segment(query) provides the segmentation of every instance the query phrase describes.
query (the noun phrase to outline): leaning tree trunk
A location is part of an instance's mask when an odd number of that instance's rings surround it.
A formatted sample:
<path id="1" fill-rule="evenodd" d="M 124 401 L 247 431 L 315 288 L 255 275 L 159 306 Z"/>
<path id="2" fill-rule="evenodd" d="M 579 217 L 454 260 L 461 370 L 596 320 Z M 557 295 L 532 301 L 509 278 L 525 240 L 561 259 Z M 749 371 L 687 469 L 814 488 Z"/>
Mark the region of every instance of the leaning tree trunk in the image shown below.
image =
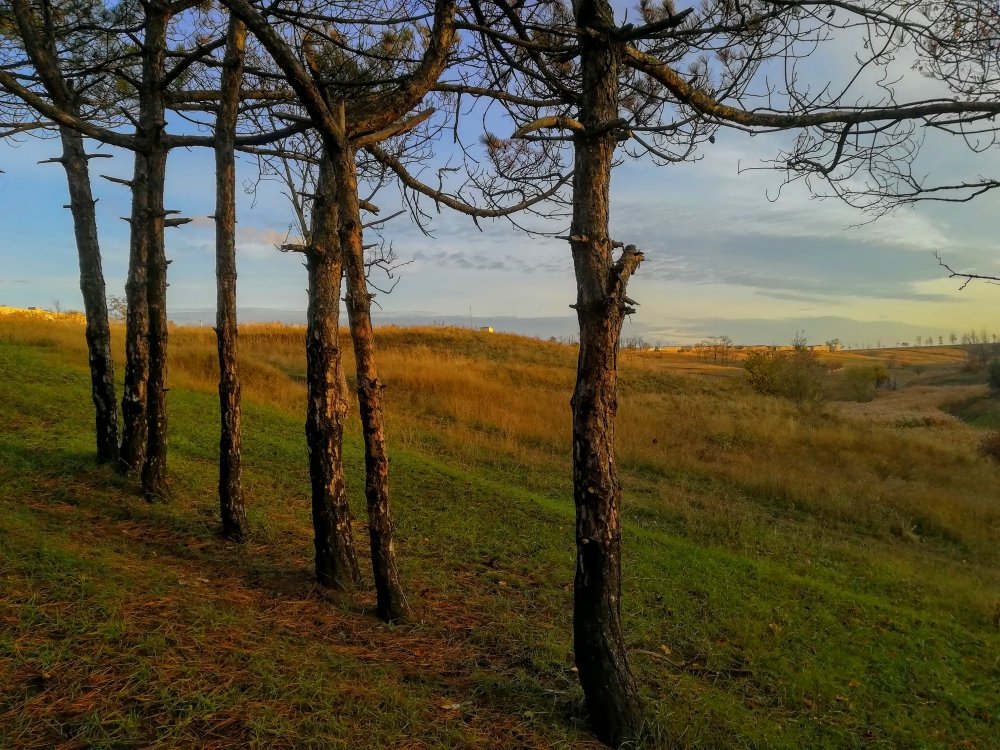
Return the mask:
<path id="1" fill-rule="evenodd" d="M 115 383 L 105 286 L 96 220 L 95 201 L 92 194 L 88 162 L 82 135 L 68 128 L 60 127 L 60 134 L 63 147 L 62 164 L 66 172 L 80 267 L 80 282 L 86 320 L 86 336 L 91 377 L 92 398 L 95 406 L 97 459 L 100 463 L 117 463 L 119 454 L 118 433 L 118 417 L 115 390 Z"/>
<path id="2" fill-rule="evenodd" d="M 344 379 L 339 336 L 340 295 L 343 266 L 337 231 L 338 211 L 331 164 L 328 158 L 323 158 L 313 209 L 313 223 L 310 240 L 305 250 L 309 282 L 308 296 L 306 356 L 307 362 L 307 406 L 306 433 L 312 496 L 316 578 L 322 585 L 339 590 L 351 590 L 361 583 L 361 578 L 356 556 L 342 460 L 342 440 L 348 407 L 341 384 Z"/>
<path id="3" fill-rule="evenodd" d="M 118 467 L 121 474 L 138 475 L 145 460 L 147 433 L 147 397 L 149 370 L 149 314 L 147 297 L 148 235 L 147 189 L 149 173 L 148 157 L 144 152 L 136 151 L 134 155 L 134 168 L 131 182 L 132 202 L 130 221 L 131 232 L 128 275 L 126 285 L 126 321 L 125 366 L 122 406 L 122 437 Z"/>
<path id="4" fill-rule="evenodd" d="M 619 261 L 613 264 L 613 246 L 609 234 L 609 186 L 617 137 L 612 124 L 618 117 L 620 43 L 608 31 L 614 26 L 611 6 L 604 0 L 583 0 L 575 5 L 580 33 L 582 76 L 581 120 L 588 132 L 575 140 L 574 206 L 570 237 L 577 285 L 577 312 L 580 334 L 577 380 L 572 400 L 573 478 L 576 519 L 577 563 L 574 592 L 574 639 L 576 663 L 594 731 L 602 741 L 617 747 L 637 739 L 641 726 L 641 706 L 636 682 L 629 668 L 622 632 L 620 610 L 621 570 L 620 488 L 614 454 L 617 401 L 617 352 L 624 315 L 628 313 L 626 282 L 643 256 L 630 246 Z"/>
<path id="5" fill-rule="evenodd" d="M 95 205 L 91 187 L 88 160 L 82 135 L 68 128 L 59 128 L 64 153 L 60 159 L 66 173 L 80 268 L 80 283 L 86 318 L 86 336 L 91 374 L 92 396 L 96 411 L 97 461 L 104 463 L 115 463 L 119 453 L 117 412 L 113 364 L 105 289 L 96 220 Z M 79 116 L 78 98 L 71 82 L 67 81 L 59 65 L 59 55 L 52 15 L 47 7 L 40 22 L 28 0 L 13 0 L 11 4 L 12 18 L 16 23 L 27 54 L 35 69 L 35 73 L 55 105 Z"/>
<path id="6" fill-rule="evenodd" d="M 163 82 L 167 49 L 166 35 L 170 14 L 166 4 L 151 2 L 145 4 L 146 18 L 143 54 L 143 72 L 140 96 L 140 121 L 147 130 L 149 137 L 147 199 L 148 262 L 146 284 L 149 321 L 149 373 L 147 393 L 147 445 L 141 476 L 142 495 L 149 501 L 164 500 L 169 498 L 166 466 L 167 448 L 166 376 L 168 323 L 166 305 L 167 271 L 164 236 L 165 221 L 164 194 L 168 150 L 163 141 L 166 122 L 163 92 Z"/>
<path id="7" fill-rule="evenodd" d="M 388 458 L 385 436 L 382 402 L 383 385 L 380 381 L 376 364 L 373 329 L 371 319 L 371 297 L 367 288 L 354 149 L 344 149 L 337 159 L 336 172 L 340 213 L 340 238 L 347 289 L 346 303 L 356 361 L 357 389 L 365 449 L 367 511 L 373 571 L 377 595 L 377 615 L 385 621 L 399 621 L 408 617 L 408 607 L 403 592 L 396 560 L 389 500 Z"/>
<path id="8" fill-rule="evenodd" d="M 223 535 L 236 541 L 245 539 L 247 521 L 241 482 L 241 391 L 238 367 L 236 297 L 236 256 L 235 237 L 236 215 L 235 192 L 236 177 L 235 160 L 235 140 L 246 33 L 245 25 L 234 16 L 229 21 L 221 86 L 221 98 L 215 131 L 217 203 L 215 216 L 216 228 L 217 322 L 216 328 L 220 372 L 219 389 L 221 422 L 219 472 L 219 499 Z"/>

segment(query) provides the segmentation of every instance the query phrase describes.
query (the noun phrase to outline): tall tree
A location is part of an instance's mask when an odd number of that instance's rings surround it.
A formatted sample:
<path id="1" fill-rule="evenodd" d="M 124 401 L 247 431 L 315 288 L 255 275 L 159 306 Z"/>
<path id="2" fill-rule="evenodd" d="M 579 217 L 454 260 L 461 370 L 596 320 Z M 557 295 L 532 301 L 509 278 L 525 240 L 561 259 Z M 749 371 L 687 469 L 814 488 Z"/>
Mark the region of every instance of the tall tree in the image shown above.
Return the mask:
<path id="1" fill-rule="evenodd" d="M 307 381 L 310 385 L 306 426 L 310 449 L 310 474 L 313 484 L 313 515 L 315 535 L 317 579 L 329 587 L 347 589 L 360 584 L 361 578 L 356 558 L 342 457 L 342 440 L 349 407 L 349 394 L 340 345 L 340 304 L 345 262 L 340 234 L 342 203 L 332 186 L 335 168 L 324 145 L 311 130 L 269 149 L 250 149 L 261 158 L 262 174 L 276 174 L 284 184 L 303 242 L 285 244 L 282 249 L 304 253 L 309 274 L 309 302 L 307 340 Z"/>
<path id="2" fill-rule="evenodd" d="M 574 199 L 570 241 L 577 284 L 576 310 L 580 333 L 576 385 L 571 402 L 573 421 L 573 481 L 576 516 L 577 565 L 574 587 L 574 646 L 576 663 L 597 735 L 615 745 L 633 739 L 642 721 L 638 690 L 626 656 L 620 616 L 621 574 L 621 490 L 614 454 L 617 401 L 617 351 L 625 315 L 635 311 L 626 293 L 628 281 L 644 257 L 630 244 L 615 262 L 610 234 L 610 174 L 619 137 L 612 124 L 619 120 L 620 94 L 619 80 L 623 44 L 608 33 L 615 26 L 610 4 L 584 0 L 576 5 L 576 24 L 580 34 L 581 87 L 579 105 L 585 136 L 574 141 L 575 171 L 573 189 Z"/>
<path id="3" fill-rule="evenodd" d="M 314 223 L 321 219 L 317 211 L 327 211 L 330 225 L 339 226 L 336 246 L 326 249 L 339 252 L 346 285 L 345 300 L 355 357 L 358 402 L 365 446 L 365 491 L 372 565 L 377 595 L 377 615 L 387 621 L 400 621 L 410 616 L 397 565 L 389 498 L 388 455 L 380 398 L 383 387 L 378 376 L 371 313 L 372 294 L 368 284 L 369 272 L 377 268 L 392 277 L 396 259 L 392 252 L 367 255 L 362 233 L 361 207 L 378 214 L 378 207 L 358 197 L 358 155 L 352 151 L 350 157 L 327 167 L 346 176 L 343 180 L 351 189 L 340 193 L 334 206 L 318 200 L 311 204 L 308 198 L 325 195 L 316 189 L 315 162 L 329 158 L 324 145 L 310 132 L 296 137 L 292 143 L 267 151 L 264 163 L 267 171 L 278 175 L 284 183 L 305 242 L 284 247 L 308 253 L 320 251 L 306 217 L 311 215 Z M 346 411 L 347 383 L 341 366 L 337 373 Z M 383 182 L 368 169 L 375 182 L 370 195 L 378 191 Z"/>
<path id="4" fill-rule="evenodd" d="M 351 590 L 360 584 L 361 578 L 355 551 L 342 459 L 342 439 L 348 408 L 340 346 L 339 323 L 343 268 L 338 232 L 339 224 L 337 181 L 331 160 L 324 155 L 321 164 L 313 210 L 313 221 L 308 244 L 303 248 L 309 277 L 306 350 L 307 366 L 307 406 L 306 433 L 312 494 L 316 577 L 322 585 L 342 590 Z"/>
<path id="5" fill-rule="evenodd" d="M 94 156 L 86 153 L 84 139 L 77 131 L 65 126 L 58 126 L 63 155 L 54 160 L 62 164 L 66 174 L 80 269 L 80 284 L 86 320 L 86 337 L 91 378 L 91 393 L 95 408 L 96 456 L 100 463 L 115 463 L 118 458 L 118 417 L 115 390 L 115 383 L 106 295 L 95 208 L 88 160 Z M 48 3 L 44 3 L 41 18 L 36 19 L 27 0 L 12 0 L 10 17 L 15 20 L 27 54 L 48 96 L 55 105 L 78 116 L 82 113 L 80 98 L 85 95 L 68 80 L 62 68 L 58 48 L 59 41 L 80 59 L 79 51 L 73 43 L 74 26 L 82 14 L 87 21 L 95 9 L 85 4 L 72 10 L 76 13 L 62 13 L 62 22 L 58 24 Z M 85 76 L 76 78 L 78 86 L 82 85 L 84 92 L 89 82 Z"/>
<path id="6" fill-rule="evenodd" d="M 468 89 L 443 87 L 439 79 L 449 63 L 455 60 L 455 30 L 456 0 L 435 0 L 431 14 L 418 3 L 380 10 L 345 8 L 336 17 L 265 6 L 263 12 L 246 0 L 225 0 L 225 5 L 243 20 L 280 67 L 324 144 L 323 162 L 329 170 L 340 251 L 347 280 L 347 306 L 357 365 L 357 386 L 366 451 L 366 490 L 373 571 L 375 576 L 379 615 L 387 620 L 399 620 L 407 614 L 396 563 L 389 504 L 388 465 L 382 404 L 382 388 L 375 361 L 375 348 L 370 314 L 371 296 L 364 275 L 365 263 L 357 169 L 363 151 L 365 161 L 377 160 L 379 168 L 394 173 L 407 188 L 432 197 L 438 203 L 477 217 L 503 217 L 554 195 L 567 181 L 563 174 L 537 175 L 544 187 L 538 190 L 524 177 L 514 190 L 492 192 L 471 178 L 489 207 L 479 207 L 441 188 L 433 189 L 409 174 L 396 146 L 433 116 L 436 108 L 421 103 L 433 90 L 456 92 Z M 294 22 L 298 28 L 308 28 L 301 45 L 302 64 L 294 47 L 274 29 L 273 20 Z M 496 199 L 519 193 L 524 199 L 511 205 L 495 206 Z M 310 402 L 315 389 L 334 387 L 310 376 Z M 381 33 L 372 35 L 368 19 L 377 16 Z M 314 309 L 311 291 L 309 330 L 313 331 Z M 316 244 L 315 231 L 306 248 Z"/>
<path id="7" fill-rule="evenodd" d="M 641 735 L 642 715 L 636 683 L 629 668 L 620 619 L 620 488 L 614 458 L 617 351 L 622 320 L 637 307 L 627 295 L 627 282 L 644 257 L 634 246 L 612 240 L 609 197 L 610 171 L 622 153 L 667 164 L 689 158 L 700 145 L 714 143 L 716 130 L 723 126 L 744 130 L 816 129 L 823 135 L 835 132 L 835 155 L 899 122 L 941 123 L 934 118 L 971 115 L 980 118 L 997 107 L 995 101 L 935 99 L 898 105 L 884 81 L 880 99 L 860 97 L 855 88 L 863 70 L 887 65 L 900 48 L 929 33 L 927 24 L 912 22 L 915 3 L 723 2 L 677 11 L 672 3 L 639 2 L 640 23 L 619 23 L 609 0 L 576 0 L 571 4 L 472 0 L 470 18 L 459 26 L 482 37 L 482 67 L 490 74 L 491 88 L 505 91 L 495 98 L 523 123 L 514 139 L 568 146 L 574 155 L 573 216 L 568 236 L 576 277 L 580 349 L 573 400 L 573 468 L 577 553 L 574 599 L 574 650 L 592 724 L 600 739 L 617 747 L 634 741 Z M 861 36 L 855 70 L 848 71 L 845 82 L 827 81 L 815 93 L 798 63 L 823 42 L 841 42 L 852 34 Z"/>
<path id="8" fill-rule="evenodd" d="M 223 535 L 240 542 L 245 536 L 247 524 L 241 477 L 241 392 L 238 365 L 236 294 L 236 187 L 235 144 L 246 40 L 246 26 L 236 18 L 231 18 L 228 27 L 215 132 L 216 181 L 216 245 L 217 313 L 216 330 L 220 373 L 219 386 L 221 428 L 220 433 L 219 498 Z"/>
<path id="9" fill-rule="evenodd" d="M 343 256 L 347 291 L 346 300 L 348 317 L 355 356 L 357 392 L 365 449 L 366 477 L 365 490 L 372 566 L 376 587 L 378 616 L 387 621 L 399 621 L 408 617 L 408 608 L 398 570 L 389 500 L 389 465 L 384 424 L 382 397 L 383 386 L 380 380 L 375 355 L 375 342 L 371 316 L 371 296 L 367 284 L 360 207 L 357 185 L 355 148 L 343 148 L 337 165 L 343 190 L 339 192 L 339 240 Z"/>

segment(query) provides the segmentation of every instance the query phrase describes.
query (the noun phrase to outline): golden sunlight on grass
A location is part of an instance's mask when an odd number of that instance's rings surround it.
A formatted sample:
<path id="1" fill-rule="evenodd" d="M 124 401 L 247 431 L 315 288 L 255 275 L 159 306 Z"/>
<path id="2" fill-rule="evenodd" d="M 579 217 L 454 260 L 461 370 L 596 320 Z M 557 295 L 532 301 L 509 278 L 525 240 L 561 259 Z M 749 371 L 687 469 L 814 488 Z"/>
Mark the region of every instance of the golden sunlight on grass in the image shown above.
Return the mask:
<path id="1" fill-rule="evenodd" d="M 388 632 L 371 618 L 319 598 L 308 576 L 312 543 L 304 437 L 304 328 L 248 324 L 241 329 L 245 486 L 252 525 L 251 541 L 239 550 L 216 539 L 217 352 L 210 327 L 170 327 L 170 466 L 175 502 L 151 505 L 132 497 L 129 485 L 94 466 L 82 320 L 8 311 L 0 320 L 0 480 L 0 570 L 9 570 L 7 595 L 0 597 L 0 738 L 38 736 L 32 747 L 53 747 L 47 727 L 68 726 L 98 747 L 106 736 L 146 747 L 161 716 L 174 717 L 162 746 L 198 746 L 206 727 L 215 727 L 220 747 L 592 747 L 570 718 L 579 710 L 570 641 L 573 517 L 569 464 L 570 410 L 577 352 L 573 346 L 463 329 L 386 327 L 376 331 L 380 371 L 386 387 L 393 499 L 402 566 L 421 622 Z M 651 726 L 701 747 L 857 747 L 871 732 L 885 741 L 872 746 L 985 746 L 995 727 L 989 696 L 995 681 L 996 610 L 1000 596 L 1000 468 L 976 450 L 985 431 L 961 419 L 993 420 L 998 402 L 963 369 L 960 349 L 932 348 L 820 354 L 833 367 L 882 364 L 898 387 L 864 403 L 833 401 L 805 406 L 752 391 L 740 364 L 707 365 L 694 354 L 622 352 L 616 447 L 623 491 L 623 613 L 634 667 L 648 696 Z M 352 414 L 345 439 L 345 463 L 364 551 L 361 430 Z M 112 325 L 121 378 L 123 327 Z M 345 369 L 353 383 L 353 356 L 344 337 Z M 106 689 L 91 683 L 91 674 L 108 675 Z M 915 683 L 929 698 L 913 702 Z M 2 646 L 17 641 L 8 662 Z"/>
<path id="2" fill-rule="evenodd" d="M 669 505 L 683 515 L 690 512 L 671 477 L 682 474 L 720 483 L 741 495 L 753 513 L 814 514 L 831 522 L 858 524 L 874 534 L 887 533 L 900 524 L 925 528 L 925 535 L 964 539 L 997 558 L 1000 552 L 986 549 L 1000 515 L 1000 507 L 981 501 L 977 487 L 994 479 L 995 469 L 975 454 L 979 433 L 941 408 L 985 393 L 983 386 L 926 386 L 910 367 L 932 374 L 957 368 L 963 354 L 956 347 L 822 354 L 824 361 L 848 364 L 880 362 L 891 366 L 900 383 L 915 382 L 867 403 L 839 402 L 805 411 L 784 400 L 755 394 L 742 382 L 740 365 L 720 366 L 702 363 L 693 354 L 627 354 L 621 358 L 618 452 L 625 486 L 643 489 L 643 502 Z M 568 481 L 569 397 L 573 388 L 575 349 L 567 345 L 463 329 L 386 327 L 377 331 L 380 370 L 387 387 L 389 441 L 454 457 L 474 456 L 490 465 L 530 465 L 557 473 L 557 482 Z M 244 398 L 301 414 L 304 407 L 304 327 L 252 323 L 241 328 L 240 349 Z M 218 370 L 214 331 L 210 328 L 174 326 L 170 332 L 170 386 L 214 392 Z M 16 326 L 5 325 L 2 337 L 12 341 L 44 341 L 84 353 L 79 319 L 48 320 L 21 313 Z M 725 525 L 733 512 L 729 502 L 701 503 L 698 523 Z M 353 383 L 353 361 L 349 338 L 342 338 L 349 383 Z M 113 325 L 120 370 L 122 326 Z M 951 472 L 947 482 L 941 482 L 941 471 Z"/>

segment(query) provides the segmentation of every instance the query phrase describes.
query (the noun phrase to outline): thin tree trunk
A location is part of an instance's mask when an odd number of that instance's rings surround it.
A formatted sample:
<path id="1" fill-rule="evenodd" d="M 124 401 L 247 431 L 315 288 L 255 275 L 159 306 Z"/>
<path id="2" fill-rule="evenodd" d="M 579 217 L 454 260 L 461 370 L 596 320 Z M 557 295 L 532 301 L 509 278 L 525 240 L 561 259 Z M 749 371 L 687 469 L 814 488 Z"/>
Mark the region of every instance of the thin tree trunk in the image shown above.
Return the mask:
<path id="1" fill-rule="evenodd" d="M 147 395 L 147 445 L 141 477 L 142 494 L 149 501 L 169 499 L 167 480 L 167 425 L 166 394 L 168 321 L 166 308 L 167 266 L 164 238 L 165 217 L 164 192 L 168 151 L 162 141 L 166 123 L 162 83 L 164 75 L 167 46 L 166 35 L 170 14 L 167 6 L 156 2 L 146 3 L 146 15 L 140 121 L 147 130 L 151 141 L 148 157 L 147 224 L 148 235 L 147 298 L 149 314 L 149 373 Z"/>
<path id="2" fill-rule="evenodd" d="M 117 410 L 105 287 L 88 161 L 82 135 L 68 128 L 59 127 L 63 153 L 60 160 L 66 173 L 80 269 L 80 286 L 84 302 L 88 356 L 91 374 L 92 396 L 96 412 L 96 436 L 97 460 L 102 463 L 115 463 L 119 454 Z M 78 99 L 71 83 L 67 81 L 59 65 L 59 57 L 51 8 L 45 3 L 40 19 L 27 0 L 13 0 L 11 8 L 27 53 L 35 68 L 36 73 L 55 105 L 74 114 L 79 115 Z"/>
<path id="3" fill-rule="evenodd" d="M 385 436 L 382 402 L 383 386 L 379 379 L 376 363 L 373 329 L 371 319 L 371 297 L 367 288 L 354 149 L 345 149 L 338 157 L 336 171 L 340 212 L 340 238 L 347 289 L 347 309 L 356 362 L 357 388 L 361 421 L 365 445 L 366 482 L 365 489 L 372 564 L 377 596 L 377 615 L 385 621 L 401 621 L 408 616 L 407 602 L 404 596 L 396 559 L 389 499 L 388 457 Z"/>
<path id="4" fill-rule="evenodd" d="M 122 406 L 122 438 L 118 468 L 122 475 L 138 475 L 144 463 L 147 438 L 147 397 L 149 370 L 149 314 L 147 297 L 148 233 L 148 159 L 146 154 L 136 150 L 134 157 L 134 169 L 131 184 L 132 199 L 129 265 L 126 286 L 126 320 L 125 367 Z"/>
<path id="5" fill-rule="evenodd" d="M 574 592 L 574 638 L 576 663 L 594 731 L 602 741 L 617 747 L 637 739 L 641 726 L 641 706 L 637 686 L 627 660 L 620 615 L 621 571 L 620 488 L 614 454 L 617 401 L 617 353 L 622 323 L 628 307 L 624 287 L 642 256 L 631 248 L 614 265 L 609 230 L 609 186 L 617 135 L 608 127 L 618 116 L 620 45 L 607 31 L 613 27 L 612 9 L 606 0 L 583 0 L 576 5 L 578 27 L 596 30 L 598 34 L 580 33 L 583 86 L 580 110 L 584 126 L 591 132 L 575 140 L 574 203 L 571 240 L 578 294 L 576 308 L 581 333 L 576 386 L 572 398 L 573 478 L 576 519 L 577 563 Z"/>
<path id="6" fill-rule="evenodd" d="M 216 329 L 220 372 L 219 388 L 221 424 L 219 474 L 219 499 L 223 535 L 237 542 L 245 538 L 247 521 L 241 482 L 241 390 L 238 366 L 236 298 L 236 264 L 235 139 L 246 36 L 246 26 L 234 16 L 229 21 L 221 86 L 221 98 L 215 131 L 217 202 L 215 215 L 216 231 L 217 321 Z"/>
<path id="7" fill-rule="evenodd" d="M 313 212 L 313 224 L 310 240 L 305 252 L 309 281 L 306 352 L 307 366 L 307 406 L 306 433 L 312 493 L 316 578 L 322 585 L 339 590 L 351 590 L 360 584 L 361 578 L 356 556 L 342 460 L 342 438 L 348 408 L 341 385 L 344 379 L 339 336 L 340 295 L 343 266 L 337 231 L 338 210 L 330 160 L 324 157 L 321 166 Z"/>
<path id="8" fill-rule="evenodd" d="M 115 389 L 115 382 L 105 285 L 96 220 L 95 201 L 92 194 L 88 161 L 85 151 L 83 136 L 70 129 L 61 126 L 60 133 L 63 148 L 62 163 L 66 172 L 80 267 L 80 285 L 83 298 L 86 321 L 86 336 L 91 377 L 92 395 L 96 413 L 96 454 L 98 463 L 117 463 L 119 453 L 118 434 L 118 416 Z"/>

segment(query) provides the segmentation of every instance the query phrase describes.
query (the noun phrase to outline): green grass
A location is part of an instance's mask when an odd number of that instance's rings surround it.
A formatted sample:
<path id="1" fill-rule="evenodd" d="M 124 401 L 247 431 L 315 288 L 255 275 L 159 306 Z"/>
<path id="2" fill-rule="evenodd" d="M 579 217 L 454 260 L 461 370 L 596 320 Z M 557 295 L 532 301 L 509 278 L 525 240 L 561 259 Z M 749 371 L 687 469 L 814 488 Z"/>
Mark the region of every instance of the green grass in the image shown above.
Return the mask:
<path id="1" fill-rule="evenodd" d="M 253 540 L 237 547 L 216 538 L 216 403 L 211 391 L 175 388 L 170 391 L 172 503 L 149 505 L 135 497 L 135 487 L 92 464 L 87 374 L 54 340 L 31 344 L 0 341 L 0 747 L 7 748 L 339 748 L 490 748 L 593 747 L 571 661 L 572 513 L 566 460 L 543 441 L 530 453 L 497 451 L 456 443 L 433 419 L 409 428 L 404 440 L 391 434 L 393 498 L 404 578 L 417 616 L 412 624 L 390 628 L 373 619 L 373 596 L 329 597 L 310 580 L 311 542 L 302 415 L 262 403 L 245 404 L 245 464 Z M 741 432 L 715 432 L 704 442 L 705 463 L 638 458 L 622 462 L 625 499 L 623 615 L 628 646 L 646 699 L 650 747 L 731 748 L 851 748 L 996 747 L 1000 729 L 1000 638 L 992 617 L 1000 594 L 999 528 L 966 535 L 956 522 L 857 511 L 880 458 L 860 439 L 826 451 L 833 466 L 829 490 L 798 489 L 753 473 L 737 479 L 712 467 L 764 449 Z M 463 356 L 516 361 L 518 342 L 505 339 L 494 349 L 421 332 L 404 345 L 462 349 Z M 943 480 L 961 488 L 964 454 L 934 452 L 930 438 L 906 435 L 907 456 L 935 461 Z M 654 371 L 624 375 L 627 386 L 675 393 L 680 403 L 696 381 Z M 349 434 L 344 455 L 357 518 L 363 518 L 361 442 Z M 895 467 L 887 454 L 881 482 L 923 493 L 923 467 Z M 537 365 L 570 366 L 559 349 L 527 348 Z M 729 382 L 709 390 L 723 410 L 740 391 Z M 796 424 L 805 441 L 816 440 L 806 414 Z M 1000 503 L 996 485 L 981 487 L 984 503 Z M 824 506 L 814 503 L 816 491 L 829 491 Z"/>

